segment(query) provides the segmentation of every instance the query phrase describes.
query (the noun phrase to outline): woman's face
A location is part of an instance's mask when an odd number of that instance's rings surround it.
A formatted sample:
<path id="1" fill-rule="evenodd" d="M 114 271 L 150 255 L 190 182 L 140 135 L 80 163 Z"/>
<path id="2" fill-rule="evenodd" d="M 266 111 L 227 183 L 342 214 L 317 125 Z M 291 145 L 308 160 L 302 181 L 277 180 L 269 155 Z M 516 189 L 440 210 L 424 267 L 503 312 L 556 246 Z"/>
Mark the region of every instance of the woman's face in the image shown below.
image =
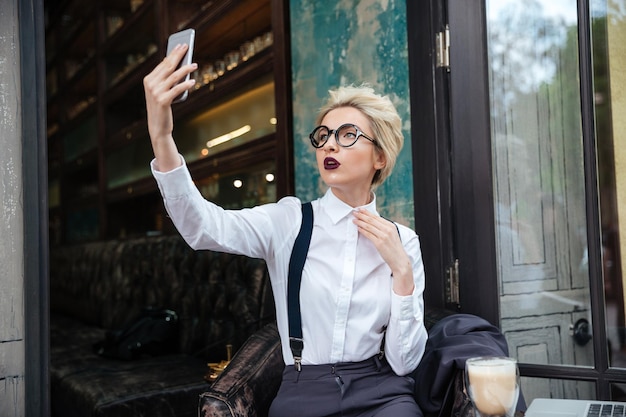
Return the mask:
<path id="1" fill-rule="evenodd" d="M 334 190 L 335 195 L 347 203 L 352 203 L 362 205 L 368 201 L 357 203 L 355 199 L 369 199 L 372 179 L 376 171 L 384 166 L 384 156 L 371 141 L 361 136 L 351 147 L 343 147 L 338 145 L 335 137 L 334 130 L 345 124 L 354 124 L 368 137 L 375 139 L 368 118 L 358 109 L 351 107 L 341 107 L 332 110 L 326 114 L 321 123 L 334 132 L 324 145 L 316 150 L 316 158 L 319 172 L 323 181 Z"/>

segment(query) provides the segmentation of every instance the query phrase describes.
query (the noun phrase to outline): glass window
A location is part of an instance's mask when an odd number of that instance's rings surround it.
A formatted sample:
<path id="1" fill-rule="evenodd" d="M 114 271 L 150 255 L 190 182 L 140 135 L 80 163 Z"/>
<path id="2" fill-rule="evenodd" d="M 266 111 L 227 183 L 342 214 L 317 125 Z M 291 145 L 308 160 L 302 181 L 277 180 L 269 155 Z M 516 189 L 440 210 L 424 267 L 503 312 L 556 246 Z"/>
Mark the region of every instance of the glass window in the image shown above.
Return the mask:
<path id="1" fill-rule="evenodd" d="M 135 141 L 128 145 L 114 151 L 107 155 L 106 159 L 107 181 L 107 188 L 112 189 L 132 182 L 150 176 L 150 162 L 154 157 L 149 139 L 145 137 L 145 140 L 141 140 Z"/>
<path id="2" fill-rule="evenodd" d="M 602 372 L 594 362 L 589 283 L 588 245 L 602 245 L 603 276 L 607 339 L 605 345 L 611 367 L 626 368 L 625 291 L 622 276 L 622 239 L 626 236 L 625 223 L 618 220 L 626 210 L 626 149 L 614 145 L 625 141 L 626 119 L 616 116 L 626 113 L 626 99 L 622 93 L 626 79 L 623 69 L 626 64 L 626 10 L 609 1 L 590 2 L 595 131 L 602 242 L 587 242 L 587 229 L 580 87 L 577 0 L 560 0 L 552 2 L 502 0 L 487 2 L 487 19 L 491 130 L 501 326 L 513 355 L 522 363 L 595 367 Z M 525 383 L 529 401 L 536 396 L 549 396 L 557 398 L 595 398 L 593 384 L 576 381 L 538 379 Z M 623 398 L 623 386 L 614 383 L 612 390 L 614 398 Z"/>
<path id="3" fill-rule="evenodd" d="M 275 163 L 271 160 L 254 166 L 233 172 L 225 173 L 216 173 L 206 178 L 195 182 L 204 197 L 226 209 L 238 209 L 276 201 Z"/>
<path id="4" fill-rule="evenodd" d="M 179 151 L 189 164 L 204 158 L 213 156 L 263 137 L 268 137 L 276 131 L 276 124 L 274 100 L 274 86 L 271 77 L 264 77 L 222 102 L 185 120 L 176 120 L 173 134 Z M 107 185 L 109 189 L 115 188 L 146 177 L 150 176 L 149 162 L 154 157 L 148 138 L 144 140 L 136 141 L 110 153 L 106 158 L 107 176 Z"/>
<path id="5" fill-rule="evenodd" d="M 570 380 L 542 378 L 521 377 L 521 388 L 527 407 L 536 398 L 551 398 L 574 399 L 595 399 L 595 384 L 592 382 L 586 382 Z"/>
<path id="6" fill-rule="evenodd" d="M 616 384 L 611 384 L 611 399 L 615 401 L 626 401 L 626 384 L 622 383 L 614 383 Z"/>
<path id="7" fill-rule="evenodd" d="M 621 243 L 626 235 L 626 222 L 620 220 L 622 212 L 626 217 L 626 151 L 623 146 L 614 146 L 626 141 L 626 122 L 622 116 L 626 110 L 626 98 L 623 93 L 626 82 L 626 75 L 623 69 L 626 64 L 626 9 L 618 7 L 616 2 L 597 1 L 592 3 L 593 74 L 595 103 L 595 127 L 598 161 L 598 174 L 602 236 L 602 255 L 607 334 L 610 367 L 626 368 L 626 345 L 624 300 L 625 290 L 622 274 L 624 253 L 621 249 Z"/>
<path id="8" fill-rule="evenodd" d="M 237 93 L 235 97 L 228 99 L 221 104 L 204 111 L 189 119 L 176 124 L 174 133 L 180 152 L 185 158 L 187 162 L 192 162 L 242 145 L 255 139 L 274 133 L 276 129 L 276 124 L 274 98 L 274 85 L 272 79 L 266 77 L 243 91 Z"/>
<path id="9" fill-rule="evenodd" d="M 63 142 L 64 161 L 68 162 L 72 161 L 87 152 L 96 148 L 97 142 L 97 120 L 95 115 L 94 115 L 87 118 L 76 127 L 76 128 L 64 135 Z"/>
<path id="10" fill-rule="evenodd" d="M 551 2 L 501 0 L 488 2 L 487 13 L 491 127 L 495 209 L 501 325 L 512 353 L 521 363 L 593 366 L 593 347 L 590 338 L 589 270 L 587 256 L 586 218 L 578 48 L 577 0 L 562 0 Z"/>

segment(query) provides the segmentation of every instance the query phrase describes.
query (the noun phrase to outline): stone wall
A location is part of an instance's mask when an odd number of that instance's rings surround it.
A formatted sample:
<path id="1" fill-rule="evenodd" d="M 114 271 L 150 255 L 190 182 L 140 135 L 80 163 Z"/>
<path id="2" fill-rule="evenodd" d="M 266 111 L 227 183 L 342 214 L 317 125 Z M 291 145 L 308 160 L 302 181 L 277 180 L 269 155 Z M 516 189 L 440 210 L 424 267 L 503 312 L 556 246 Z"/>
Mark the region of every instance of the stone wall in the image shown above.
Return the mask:
<path id="1" fill-rule="evenodd" d="M 2 146 L 0 153 L 0 320 L 0 416 L 25 416 L 25 391 L 24 376 L 25 372 L 24 315 L 24 273 L 23 193 L 21 131 L 20 66 L 18 12 L 18 0 L 2 1 L 0 9 L 0 138 Z"/>
<path id="2" fill-rule="evenodd" d="M 392 176 L 376 191 L 378 207 L 382 215 L 413 228 L 414 223 L 413 174 L 411 151 L 409 77 L 408 60 L 406 0 L 339 0 L 335 1 L 299 0 L 290 0 L 290 24 L 291 36 L 294 144 L 294 159 L 296 194 L 302 200 L 312 200 L 323 194 L 326 188 L 319 177 L 314 153 L 308 139 L 317 111 L 326 99 L 328 90 L 344 85 L 368 83 L 379 93 L 390 96 L 403 120 L 404 147 L 397 160 Z"/>

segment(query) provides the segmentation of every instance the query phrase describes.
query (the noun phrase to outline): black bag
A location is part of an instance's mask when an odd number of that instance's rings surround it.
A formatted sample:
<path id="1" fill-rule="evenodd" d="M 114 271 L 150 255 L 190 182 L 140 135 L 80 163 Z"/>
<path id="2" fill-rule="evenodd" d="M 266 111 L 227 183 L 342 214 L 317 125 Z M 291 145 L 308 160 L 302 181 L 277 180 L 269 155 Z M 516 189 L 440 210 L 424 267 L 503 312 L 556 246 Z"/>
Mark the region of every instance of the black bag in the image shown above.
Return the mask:
<path id="1" fill-rule="evenodd" d="M 121 329 L 107 332 L 105 340 L 94 344 L 94 351 L 98 354 L 105 357 L 128 360 L 135 359 L 144 356 L 155 356 L 174 353 L 178 350 L 178 316 L 174 311 L 166 309 L 155 309 L 147 308 L 137 318 L 131 321 Z"/>

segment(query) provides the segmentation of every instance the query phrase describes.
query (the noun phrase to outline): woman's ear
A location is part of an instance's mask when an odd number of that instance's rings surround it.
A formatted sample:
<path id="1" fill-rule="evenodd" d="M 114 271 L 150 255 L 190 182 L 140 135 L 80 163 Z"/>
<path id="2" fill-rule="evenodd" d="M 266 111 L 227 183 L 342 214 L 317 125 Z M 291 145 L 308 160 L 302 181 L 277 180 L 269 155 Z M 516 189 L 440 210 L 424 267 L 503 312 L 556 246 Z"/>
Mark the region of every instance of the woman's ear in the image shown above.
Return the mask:
<path id="1" fill-rule="evenodd" d="M 381 150 L 377 149 L 376 148 L 375 155 L 374 167 L 376 170 L 380 170 L 386 166 L 386 158 L 384 154 Z"/>

